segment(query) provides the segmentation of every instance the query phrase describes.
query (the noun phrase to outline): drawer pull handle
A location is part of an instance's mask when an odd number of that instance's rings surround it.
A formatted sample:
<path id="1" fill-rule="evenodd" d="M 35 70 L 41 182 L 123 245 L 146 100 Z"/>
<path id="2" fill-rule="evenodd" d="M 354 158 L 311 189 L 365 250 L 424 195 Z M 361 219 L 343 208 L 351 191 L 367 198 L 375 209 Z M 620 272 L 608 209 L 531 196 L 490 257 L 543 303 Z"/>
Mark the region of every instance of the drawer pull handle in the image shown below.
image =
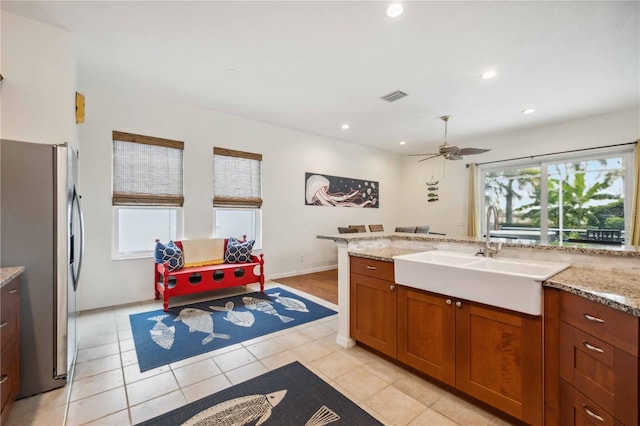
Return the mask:
<path id="1" fill-rule="evenodd" d="M 0 384 L 1 384 L 8 380 L 8 375 L 2 375 L 2 377 L 0 379 Z"/>
<path id="2" fill-rule="evenodd" d="M 598 415 L 593 412 L 584 404 L 583 403 L 583 408 L 584 410 L 589 416 L 602 422 L 606 421 L 605 420 L 604 418 Z"/>
<path id="3" fill-rule="evenodd" d="M 584 314 L 584 316 L 587 320 L 600 323 L 604 323 L 605 321 L 602 319 L 588 314 Z"/>
<path id="4" fill-rule="evenodd" d="M 378 269 L 374 266 L 367 265 L 367 267 L 366 265 L 367 269 L 371 270 L 375 270 Z"/>
<path id="5" fill-rule="evenodd" d="M 595 352 L 604 353 L 604 350 L 596 346 L 590 344 L 585 341 L 582 341 L 583 345 L 588 349 Z"/>
<path id="6" fill-rule="evenodd" d="M 12 289 L 9 291 L 9 294 L 13 294 L 17 292 L 19 290 L 16 288 Z"/>
<path id="7" fill-rule="evenodd" d="M 2 322 L 0 325 L 0 328 L 3 328 L 9 324 L 9 322 L 8 321 L 4 321 L 6 322 Z"/>

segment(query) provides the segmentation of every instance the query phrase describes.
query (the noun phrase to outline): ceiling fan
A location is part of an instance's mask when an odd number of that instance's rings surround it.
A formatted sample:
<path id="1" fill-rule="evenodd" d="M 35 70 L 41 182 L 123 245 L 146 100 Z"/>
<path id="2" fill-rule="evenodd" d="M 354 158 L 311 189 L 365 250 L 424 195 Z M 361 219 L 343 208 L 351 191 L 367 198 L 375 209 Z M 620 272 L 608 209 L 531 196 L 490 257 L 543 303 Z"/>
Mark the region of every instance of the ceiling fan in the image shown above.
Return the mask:
<path id="1" fill-rule="evenodd" d="M 478 154 L 490 151 L 490 149 L 470 148 L 460 148 L 447 143 L 447 123 L 450 117 L 451 116 L 443 116 L 439 117 L 445 122 L 445 135 L 444 144 L 440 145 L 439 148 L 438 153 L 418 154 L 411 154 L 408 156 L 429 156 L 417 161 L 420 162 L 430 159 L 442 156 L 445 160 L 458 160 L 462 159 L 464 155 L 471 155 Z"/>

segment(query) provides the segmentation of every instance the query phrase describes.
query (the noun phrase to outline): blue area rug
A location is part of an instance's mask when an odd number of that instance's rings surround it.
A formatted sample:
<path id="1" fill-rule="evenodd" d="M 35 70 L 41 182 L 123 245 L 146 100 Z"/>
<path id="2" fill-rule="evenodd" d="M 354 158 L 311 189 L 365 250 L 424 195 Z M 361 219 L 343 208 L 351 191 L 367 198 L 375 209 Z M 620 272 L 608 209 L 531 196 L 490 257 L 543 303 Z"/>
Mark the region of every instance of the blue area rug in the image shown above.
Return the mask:
<path id="1" fill-rule="evenodd" d="M 141 372 L 250 339 L 332 315 L 337 312 L 280 288 L 272 288 L 262 293 L 256 292 L 189 305 L 172 307 L 166 313 L 161 309 L 144 313 L 130 315 L 130 319 L 137 356 Z"/>
<path id="2" fill-rule="evenodd" d="M 234 426 L 250 425 L 303 426 L 341 425 L 348 426 L 373 426 L 382 424 L 298 362 L 290 364 L 224 390 L 139 424 L 147 426 L 154 425 L 201 425 Z"/>

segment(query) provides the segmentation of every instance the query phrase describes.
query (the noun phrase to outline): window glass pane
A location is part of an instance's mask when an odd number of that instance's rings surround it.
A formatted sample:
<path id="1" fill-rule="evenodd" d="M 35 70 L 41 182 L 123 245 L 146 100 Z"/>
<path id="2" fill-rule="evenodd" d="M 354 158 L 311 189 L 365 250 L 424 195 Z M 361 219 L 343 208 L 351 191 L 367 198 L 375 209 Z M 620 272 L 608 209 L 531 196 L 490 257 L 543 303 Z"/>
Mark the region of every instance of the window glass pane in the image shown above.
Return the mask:
<path id="1" fill-rule="evenodd" d="M 159 239 L 164 243 L 177 239 L 177 233 L 178 213 L 177 209 L 149 208 L 117 208 L 117 234 L 118 242 L 117 253 L 122 254 L 152 252 L 155 246 L 155 239 Z"/>
<path id="2" fill-rule="evenodd" d="M 247 240 L 256 240 L 255 248 L 260 247 L 260 223 L 259 210 L 253 209 L 234 209 L 218 208 L 214 210 L 214 236 L 223 238 L 234 237 L 239 239 L 246 235 Z"/>
<path id="3" fill-rule="evenodd" d="M 548 165 L 549 187 L 549 227 L 557 228 L 563 241 L 576 241 L 621 242 L 624 238 L 625 219 L 624 212 L 624 191 L 625 160 L 620 155 L 595 159 L 579 160 Z"/>

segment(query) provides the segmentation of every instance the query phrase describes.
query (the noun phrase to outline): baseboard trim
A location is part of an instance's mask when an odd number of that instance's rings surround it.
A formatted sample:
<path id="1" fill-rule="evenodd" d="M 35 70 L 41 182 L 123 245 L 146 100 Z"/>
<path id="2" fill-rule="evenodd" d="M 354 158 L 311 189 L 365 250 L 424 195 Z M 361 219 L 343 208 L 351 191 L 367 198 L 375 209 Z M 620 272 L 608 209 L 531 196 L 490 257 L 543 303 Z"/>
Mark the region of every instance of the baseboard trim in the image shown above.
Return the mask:
<path id="1" fill-rule="evenodd" d="M 264 276 L 266 280 L 274 280 L 280 278 L 285 278 L 295 276 L 308 274 L 336 269 L 339 267 L 336 263 L 335 265 L 331 265 L 313 268 L 276 274 L 268 275 Z"/>

